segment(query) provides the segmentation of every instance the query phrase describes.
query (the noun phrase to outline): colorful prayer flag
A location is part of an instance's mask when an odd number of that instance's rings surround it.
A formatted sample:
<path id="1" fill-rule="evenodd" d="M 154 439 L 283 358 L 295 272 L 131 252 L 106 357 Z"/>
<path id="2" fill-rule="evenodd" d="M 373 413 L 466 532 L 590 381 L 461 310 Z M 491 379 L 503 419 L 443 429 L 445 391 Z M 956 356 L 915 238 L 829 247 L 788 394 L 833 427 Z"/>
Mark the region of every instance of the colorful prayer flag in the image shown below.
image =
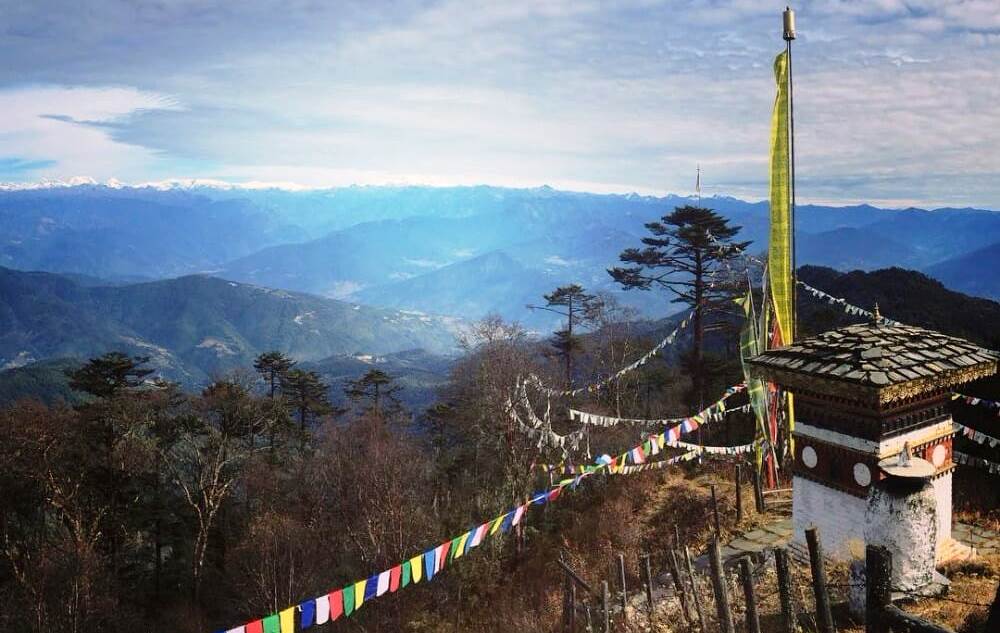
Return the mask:
<path id="1" fill-rule="evenodd" d="M 345 598 L 343 594 L 343 590 L 339 589 L 328 594 L 327 599 L 329 611 L 329 621 L 336 621 L 344 612 Z M 323 623 L 318 621 L 317 621 L 317 623 Z"/>
<path id="2" fill-rule="evenodd" d="M 401 565 L 397 565 L 390 570 L 389 592 L 393 592 L 397 591 L 400 586 L 401 570 Z"/>
<path id="3" fill-rule="evenodd" d="M 273 614 L 263 618 L 263 633 L 281 633 L 280 628 L 279 614 Z"/>
<path id="4" fill-rule="evenodd" d="M 344 587 L 341 592 L 342 596 L 343 614 L 345 616 L 349 616 L 353 613 L 355 606 L 355 584 L 351 584 Z"/>
<path id="5" fill-rule="evenodd" d="M 492 522 L 490 528 L 489 535 L 493 535 L 497 532 L 507 515 L 505 514 L 495 518 Z"/>
<path id="6" fill-rule="evenodd" d="M 431 581 L 436 570 L 436 562 L 439 548 L 436 548 L 429 550 L 423 555 L 424 561 L 424 570 L 428 581 Z"/>
<path id="7" fill-rule="evenodd" d="M 423 554 L 414 557 L 409 560 L 412 577 L 412 581 L 415 585 L 420 582 L 422 578 L 422 571 L 424 555 Z"/>
<path id="8" fill-rule="evenodd" d="M 280 627 L 281 633 L 294 633 L 294 623 L 295 619 L 294 617 L 295 607 L 290 607 L 281 611 L 279 615 Z"/>
<path id="9" fill-rule="evenodd" d="M 369 601 L 377 597 L 378 586 L 381 577 L 377 574 L 368 578 L 365 582 L 364 597 L 364 601 Z"/>
<path id="10" fill-rule="evenodd" d="M 355 611 L 359 610 L 364 602 L 367 582 L 367 578 L 366 580 L 357 581 L 354 585 L 353 597 L 354 599 L 354 609 Z"/>
<path id="11" fill-rule="evenodd" d="M 305 601 L 299 605 L 300 613 L 301 611 L 300 626 L 303 630 L 310 627 L 315 623 L 316 607 L 316 600 L 312 599 Z"/>
<path id="12" fill-rule="evenodd" d="M 330 619 L 330 597 L 329 594 L 315 598 L 315 625 L 321 625 L 327 623 Z"/>
<path id="13" fill-rule="evenodd" d="M 465 552 L 469 538 L 469 533 L 466 533 L 459 537 L 458 536 L 458 540 L 453 550 L 453 558 L 456 559 L 460 558 Z"/>
<path id="14" fill-rule="evenodd" d="M 378 575 L 376 593 L 376 597 L 380 597 L 389 591 L 390 578 L 391 574 L 391 570 L 386 570 Z"/>
<path id="15" fill-rule="evenodd" d="M 262 620 L 256 620 L 247 624 L 245 629 L 245 633 L 263 633 L 263 627 Z"/>
<path id="16" fill-rule="evenodd" d="M 400 587 L 402 588 L 408 586 L 411 580 L 411 573 L 412 561 L 407 561 L 402 564 L 401 571 Z"/>

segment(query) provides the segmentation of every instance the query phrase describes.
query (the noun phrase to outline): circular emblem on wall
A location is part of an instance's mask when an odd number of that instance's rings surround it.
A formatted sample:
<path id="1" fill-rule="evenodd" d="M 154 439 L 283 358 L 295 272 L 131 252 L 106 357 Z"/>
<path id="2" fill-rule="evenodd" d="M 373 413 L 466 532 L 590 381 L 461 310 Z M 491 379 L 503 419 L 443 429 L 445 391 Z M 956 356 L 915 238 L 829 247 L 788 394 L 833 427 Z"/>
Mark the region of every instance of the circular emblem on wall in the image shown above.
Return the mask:
<path id="1" fill-rule="evenodd" d="M 860 486 L 865 487 L 869 485 L 871 481 L 871 472 L 868 466 L 862 463 L 856 463 L 853 468 L 854 481 Z"/>
<path id="2" fill-rule="evenodd" d="M 802 450 L 801 456 L 804 464 L 810 469 L 815 467 L 818 461 L 817 454 L 814 449 L 810 446 L 805 446 Z"/>
<path id="3" fill-rule="evenodd" d="M 931 461 L 934 466 L 940 468 L 945 462 L 947 455 L 947 448 L 942 444 L 935 446 L 932 452 Z"/>

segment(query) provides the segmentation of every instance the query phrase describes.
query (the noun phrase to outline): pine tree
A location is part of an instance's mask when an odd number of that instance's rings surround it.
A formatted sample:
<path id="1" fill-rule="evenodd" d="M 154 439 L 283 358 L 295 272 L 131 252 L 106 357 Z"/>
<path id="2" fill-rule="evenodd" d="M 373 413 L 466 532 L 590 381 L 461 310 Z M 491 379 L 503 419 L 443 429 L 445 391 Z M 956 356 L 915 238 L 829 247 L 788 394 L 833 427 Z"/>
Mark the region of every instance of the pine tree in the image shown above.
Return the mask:
<path id="1" fill-rule="evenodd" d="M 80 368 L 66 371 L 72 389 L 90 394 L 98 398 L 110 399 L 123 392 L 141 385 L 145 377 L 152 373 L 152 369 L 139 367 L 149 361 L 148 357 L 130 357 L 120 352 L 109 352 L 97 358 L 93 358 Z"/>
<path id="2" fill-rule="evenodd" d="M 378 369 L 371 369 L 360 378 L 354 381 L 348 381 L 345 387 L 345 393 L 353 402 L 367 401 L 370 409 L 380 416 L 383 411 L 383 400 L 389 400 L 392 407 L 398 406 L 399 402 L 395 395 L 402 388 L 396 385 L 392 376 Z"/>
<path id="3" fill-rule="evenodd" d="M 271 351 L 260 354 L 254 361 L 254 367 L 269 385 L 269 397 L 273 399 L 277 389 L 280 385 L 283 377 L 293 368 L 296 362 L 279 351 Z"/>
<path id="4" fill-rule="evenodd" d="M 694 402 L 703 407 L 705 399 L 706 367 L 704 357 L 704 337 L 707 316 L 731 304 L 734 290 L 717 277 L 728 262 L 736 258 L 750 242 L 734 242 L 734 238 L 742 227 L 729 225 L 728 220 L 710 209 L 688 205 L 679 207 L 659 221 L 647 223 L 646 227 L 653 236 L 641 238 L 645 248 L 629 248 L 621 253 L 620 260 L 630 266 L 610 268 L 609 275 L 626 289 L 649 290 L 654 287 L 670 290 L 678 296 L 672 300 L 690 306 L 693 310 L 693 346 L 690 365 L 692 373 Z"/>
<path id="5" fill-rule="evenodd" d="M 323 383 L 318 373 L 299 369 L 292 369 L 281 377 L 281 391 L 288 400 L 288 404 L 298 413 L 299 418 L 300 430 L 305 431 L 307 419 L 311 416 L 320 416 L 333 410 L 329 401 L 327 385 Z"/>
<path id="6" fill-rule="evenodd" d="M 554 332 L 552 346 L 563 360 L 565 369 L 565 378 L 567 389 L 572 389 L 572 368 L 573 356 L 580 350 L 582 346 L 578 335 L 574 334 L 574 325 L 578 325 L 589 317 L 599 305 L 599 301 L 595 295 L 586 293 L 583 287 L 578 284 L 558 287 L 553 292 L 542 296 L 547 301 L 544 306 L 528 305 L 530 309 L 546 310 L 566 317 L 566 328 Z"/>

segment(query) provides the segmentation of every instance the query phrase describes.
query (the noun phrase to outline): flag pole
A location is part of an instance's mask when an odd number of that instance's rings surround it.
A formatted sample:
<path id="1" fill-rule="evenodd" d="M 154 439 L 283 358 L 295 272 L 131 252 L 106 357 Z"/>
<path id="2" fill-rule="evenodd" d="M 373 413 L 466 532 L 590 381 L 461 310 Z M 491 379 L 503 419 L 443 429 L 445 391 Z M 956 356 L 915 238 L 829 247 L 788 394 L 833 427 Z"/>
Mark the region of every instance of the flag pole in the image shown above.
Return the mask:
<path id="1" fill-rule="evenodd" d="M 795 341 L 798 337 L 797 310 L 797 268 L 795 218 L 796 203 L 795 182 L 795 148 L 793 92 L 792 55 L 791 42 L 796 39 L 794 11 L 787 6 L 783 14 L 783 38 L 786 43 L 786 49 L 788 64 L 788 72 L 787 76 L 788 86 L 789 144 L 789 175 L 791 199 L 790 210 L 790 226 L 792 289 L 791 315 L 792 319 L 791 334 L 791 339 Z M 793 341 L 782 341 L 787 345 Z"/>

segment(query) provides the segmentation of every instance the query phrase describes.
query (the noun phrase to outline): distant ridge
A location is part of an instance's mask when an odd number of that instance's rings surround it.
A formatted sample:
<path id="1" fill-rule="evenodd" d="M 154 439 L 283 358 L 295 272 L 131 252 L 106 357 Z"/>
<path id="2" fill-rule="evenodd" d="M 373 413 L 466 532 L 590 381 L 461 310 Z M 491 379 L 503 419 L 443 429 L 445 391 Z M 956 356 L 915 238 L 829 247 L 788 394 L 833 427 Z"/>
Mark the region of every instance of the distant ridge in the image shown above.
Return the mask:
<path id="1" fill-rule="evenodd" d="M 943 282 L 947 286 L 967 293 L 1000 300 L 1000 241 L 984 248 L 940 262 L 924 270 L 928 275 Z"/>
<path id="2" fill-rule="evenodd" d="M 385 354 L 419 347 L 439 354 L 455 350 L 456 320 L 369 307 L 303 294 L 233 282 L 207 276 L 196 276 L 121 286 L 85 286 L 60 275 L 0 268 L 0 369 L 49 358 L 64 357 L 84 358 L 115 349 L 148 357 L 164 377 L 190 385 L 203 383 L 213 376 L 237 367 L 247 368 L 261 351 L 280 350 L 299 360 L 319 360 L 333 355 L 358 353 Z"/>

